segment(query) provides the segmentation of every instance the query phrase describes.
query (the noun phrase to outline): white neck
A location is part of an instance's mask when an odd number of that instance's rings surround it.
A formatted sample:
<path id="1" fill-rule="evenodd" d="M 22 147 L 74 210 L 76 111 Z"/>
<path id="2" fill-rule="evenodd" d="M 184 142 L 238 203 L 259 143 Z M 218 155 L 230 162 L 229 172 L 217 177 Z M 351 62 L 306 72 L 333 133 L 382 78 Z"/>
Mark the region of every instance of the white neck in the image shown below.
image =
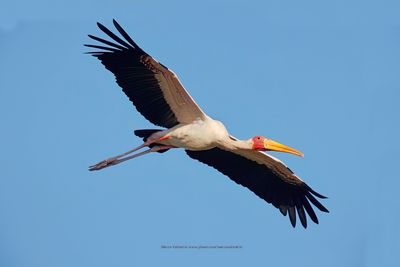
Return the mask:
<path id="1" fill-rule="evenodd" d="M 252 143 L 251 139 L 249 140 L 231 140 L 230 145 L 232 149 L 237 149 L 252 150 L 253 143 Z"/>

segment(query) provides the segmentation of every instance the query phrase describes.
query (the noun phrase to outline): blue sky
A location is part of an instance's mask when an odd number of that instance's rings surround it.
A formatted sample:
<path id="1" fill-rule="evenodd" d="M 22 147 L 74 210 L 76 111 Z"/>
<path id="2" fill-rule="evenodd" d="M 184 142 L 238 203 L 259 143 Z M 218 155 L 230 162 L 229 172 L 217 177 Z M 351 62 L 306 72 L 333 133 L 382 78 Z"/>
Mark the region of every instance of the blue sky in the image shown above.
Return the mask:
<path id="1" fill-rule="evenodd" d="M 218 266 L 399 266 L 397 255 L 400 248 L 398 177 L 400 74 L 400 5 L 398 1 L 204 1 L 195 4 L 184 1 L 107 1 L 5 1 L 0 10 L 0 103 L 1 128 L 0 213 L 0 265 L 12 267 L 32 266 Z M 319 215 L 320 225 L 309 225 L 307 230 L 291 227 L 287 217 L 216 171 L 188 158 L 183 151 L 171 151 L 165 154 L 150 155 L 95 173 L 86 171 L 90 164 L 138 145 L 141 140 L 132 135 L 134 129 L 153 127 L 137 113 L 116 84 L 112 75 L 95 59 L 83 54 L 88 33 L 98 35 L 97 20 L 110 27 L 112 18 L 116 18 L 145 50 L 176 72 L 189 92 L 210 116 L 223 121 L 233 135 L 243 139 L 260 134 L 297 148 L 305 153 L 305 159 L 275 153 L 312 187 L 330 198 L 323 202 L 331 212 Z M 162 249 L 161 245 L 241 245 L 242 249 Z"/>

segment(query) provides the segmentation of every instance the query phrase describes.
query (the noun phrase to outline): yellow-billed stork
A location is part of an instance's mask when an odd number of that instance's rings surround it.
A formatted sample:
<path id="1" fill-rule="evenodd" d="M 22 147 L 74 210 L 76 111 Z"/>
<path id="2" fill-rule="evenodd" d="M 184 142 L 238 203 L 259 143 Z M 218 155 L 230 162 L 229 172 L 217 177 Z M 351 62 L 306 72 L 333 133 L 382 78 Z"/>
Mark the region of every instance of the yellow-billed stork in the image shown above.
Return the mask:
<path id="1" fill-rule="evenodd" d="M 265 151 L 278 151 L 303 156 L 301 152 L 262 136 L 258 136 L 245 140 L 239 140 L 231 135 L 220 121 L 215 120 L 205 114 L 184 88 L 175 73 L 160 63 L 140 48 L 114 19 L 113 24 L 122 37 L 118 36 L 101 24 L 96 25 L 115 42 L 109 41 L 92 35 L 88 36 L 104 45 L 84 45 L 100 50 L 88 53 L 100 60 L 105 67 L 115 75 L 116 81 L 140 113 L 150 122 L 167 129 L 156 129 L 136 130 L 135 134 L 144 140 L 143 144 L 127 152 L 100 162 L 90 167 L 90 171 L 102 169 L 151 152 L 165 152 L 170 149 L 177 148 L 183 148 L 190 157 L 208 165 L 221 172 L 237 183 L 248 188 L 258 196 L 279 209 L 283 216 L 289 214 L 290 222 L 294 228 L 296 224 L 296 211 L 304 228 L 308 227 L 306 212 L 314 223 L 318 224 L 318 220 L 310 202 L 321 211 L 329 212 L 315 197 L 325 198 L 311 188 L 288 168 L 283 162 L 265 153 Z M 149 147 L 144 152 L 128 155 L 145 147 Z"/>

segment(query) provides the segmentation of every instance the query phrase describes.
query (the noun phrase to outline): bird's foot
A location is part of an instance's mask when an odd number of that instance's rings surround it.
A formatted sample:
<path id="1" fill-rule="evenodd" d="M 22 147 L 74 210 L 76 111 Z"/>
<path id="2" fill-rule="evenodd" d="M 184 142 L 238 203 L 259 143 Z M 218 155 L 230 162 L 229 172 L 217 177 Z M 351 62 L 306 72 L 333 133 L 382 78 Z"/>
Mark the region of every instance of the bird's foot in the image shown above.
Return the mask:
<path id="1" fill-rule="evenodd" d="M 89 171 L 93 171 L 102 169 L 116 164 L 118 160 L 118 159 L 114 157 L 115 158 L 110 158 L 102 161 L 96 164 L 89 167 Z"/>

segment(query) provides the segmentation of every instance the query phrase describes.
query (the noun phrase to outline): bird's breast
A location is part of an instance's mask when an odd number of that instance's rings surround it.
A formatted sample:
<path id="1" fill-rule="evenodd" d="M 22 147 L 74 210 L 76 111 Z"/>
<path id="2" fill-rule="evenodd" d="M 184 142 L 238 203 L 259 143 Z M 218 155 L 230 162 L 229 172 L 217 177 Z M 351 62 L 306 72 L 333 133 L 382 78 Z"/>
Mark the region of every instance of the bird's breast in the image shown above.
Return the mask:
<path id="1" fill-rule="evenodd" d="M 198 120 L 190 124 L 179 125 L 171 129 L 168 133 L 169 138 L 165 140 L 170 145 L 183 148 L 190 150 L 205 150 L 210 149 L 216 146 L 221 140 L 225 138 L 229 138 L 228 133 L 223 124 L 217 121 L 210 119 L 205 120 Z"/>

